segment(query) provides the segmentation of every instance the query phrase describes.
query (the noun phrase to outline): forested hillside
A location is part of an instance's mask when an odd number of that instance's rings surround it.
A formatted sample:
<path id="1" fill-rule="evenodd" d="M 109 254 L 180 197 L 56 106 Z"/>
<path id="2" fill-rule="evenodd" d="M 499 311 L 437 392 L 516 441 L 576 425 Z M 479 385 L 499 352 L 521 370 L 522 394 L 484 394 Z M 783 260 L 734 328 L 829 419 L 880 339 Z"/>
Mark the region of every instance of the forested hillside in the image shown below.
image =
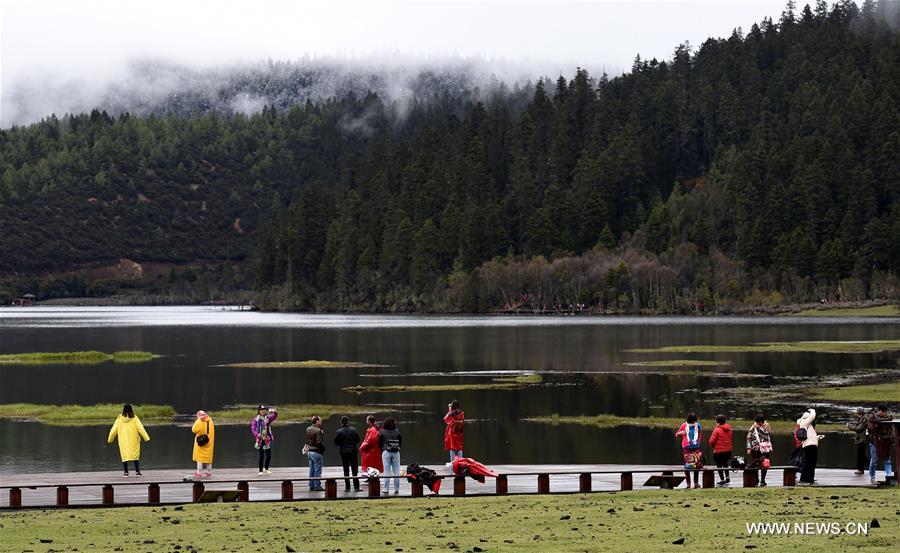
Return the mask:
<path id="1" fill-rule="evenodd" d="M 668 61 L 636 59 L 630 73 L 613 78 L 580 70 L 574 76 L 519 87 L 448 93 L 399 106 L 372 93 L 245 115 L 143 118 L 92 113 L 1 131 L 0 273 L 26 273 L 124 257 L 139 261 L 244 260 L 264 306 L 289 309 L 434 310 L 550 309 L 582 304 L 596 310 L 679 312 L 787 302 L 900 297 L 900 39 L 896 4 L 846 1 L 829 8 L 823 3 L 797 10 L 790 3 L 779 21 L 766 20 L 726 39 L 709 39 L 696 49 L 681 44 Z"/>

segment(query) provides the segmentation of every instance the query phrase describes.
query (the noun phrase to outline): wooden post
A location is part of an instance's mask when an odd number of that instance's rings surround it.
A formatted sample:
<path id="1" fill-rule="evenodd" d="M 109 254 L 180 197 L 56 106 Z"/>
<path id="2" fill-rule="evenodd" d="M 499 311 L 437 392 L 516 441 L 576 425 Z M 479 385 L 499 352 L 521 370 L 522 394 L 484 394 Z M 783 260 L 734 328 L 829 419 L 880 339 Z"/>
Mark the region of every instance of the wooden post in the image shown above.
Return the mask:
<path id="1" fill-rule="evenodd" d="M 702 488 L 715 488 L 715 475 L 716 471 L 709 469 L 704 469 L 702 475 Z"/>
<path id="2" fill-rule="evenodd" d="M 756 487 L 757 483 L 757 469 L 745 469 L 743 472 L 743 487 Z"/>
<path id="3" fill-rule="evenodd" d="M 413 480 L 411 483 L 411 497 L 423 497 L 424 493 L 423 484 L 418 480 Z"/>
<path id="4" fill-rule="evenodd" d="M 114 490 L 112 485 L 107 484 L 103 486 L 102 491 L 102 503 L 105 505 L 110 505 L 114 503 Z"/>
<path id="5" fill-rule="evenodd" d="M 249 485 L 247 481 L 239 481 L 237 487 L 240 492 L 240 496 L 239 500 L 243 502 L 249 501 Z"/>
<path id="6" fill-rule="evenodd" d="M 293 484 L 291 480 L 283 480 L 281 484 L 281 489 L 282 501 L 289 501 L 293 500 Z"/>
<path id="7" fill-rule="evenodd" d="M 620 478 L 620 489 L 623 491 L 629 491 L 633 490 L 633 474 L 630 472 L 622 472 Z"/>
<path id="8" fill-rule="evenodd" d="M 325 479 L 325 499 L 337 499 L 337 484 L 336 480 L 332 478 Z"/>
<path id="9" fill-rule="evenodd" d="M 785 468 L 783 475 L 783 487 L 792 487 L 796 485 L 796 477 L 797 469 L 792 467 L 790 468 Z"/>
<path id="10" fill-rule="evenodd" d="M 21 507 L 22 503 L 22 493 L 20 488 L 14 487 L 16 488 L 10 488 L 9 493 L 9 507 L 16 508 Z"/>
<path id="11" fill-rule="evenodd" d="M 160 488 L 159 484 L 152 483 L 148 485 L 148 503 L 152 504 L 156 504 L 160 503 Z"/>
<path id="12" fill-rule="evenodd" d="M 198 502 L 203 493 L 205 488 L 203 482 L 194 482 L 192 488 L 192 502 Z"/>
<path id="13" fill-rule="evenodd" d="M 65 486 L 57 486 L 57 498 L 56 502 L 57 506 L 67 506 L 69 502 L 69 497 L 68 488 Z"/>
<path id="14" fill-rule="evenodd" d="M 579 475 L 579 491 L 582 493 L 588 493 L 592 491 L 592 475 L 589 473 L 583 473 Z"/>
<path id="15" fill-rule="evenodd" d="M 543 473 L 538 475 L 538 493 L 542 494 L 546 494 L 550 493 L 550 481 L 549 474 Z"/>
<path id="16" fill-rule="evenodd" d="M 466 477 L 462 476 L 454 476 L 454 495 L 458 496 L 462 496 L 466 494 Z"/>
<path id="17" fill-rule="evenodd" d="M 499 474 L 496 479 L 496 495 L 504 495 L 508 494 L 508 477 L 504 474 Z"/>
<path id="18" fill-rule="evenodd" d="M 376 477 L 368 477 L 368 498 L 376 498 L 380 496 L 380 478 Z"/>

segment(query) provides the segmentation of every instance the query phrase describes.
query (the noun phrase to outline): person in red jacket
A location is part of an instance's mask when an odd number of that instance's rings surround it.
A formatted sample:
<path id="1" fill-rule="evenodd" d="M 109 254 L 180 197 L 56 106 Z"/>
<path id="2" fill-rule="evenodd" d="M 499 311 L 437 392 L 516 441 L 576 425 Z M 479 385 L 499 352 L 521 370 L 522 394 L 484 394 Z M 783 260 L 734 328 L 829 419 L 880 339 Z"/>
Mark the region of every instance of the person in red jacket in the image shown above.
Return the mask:
<path id="1" fill-rule="evenodd" d="M 453 400 L 448 406 L 448 411 L 443 420 L 446 425 L 444 440 L 444 446 L 445 450 L 449 451 L 450 461 L 446 465 L 450 467 L 456 458 L 463 459 L 463 435 L 464 421 L 465 419 L 464 412 L 460 409 L 458 400 Z"/>
<path id="2" fill-rule="evenodd" d="M 361 471 L 366 472 L 368 468 L 375 468 L 380 473 L 384 471 L 381 450 L 378 443 L 379 435 L 379 430 L 377 426 L 375 416 L 369 415 L 366 420 L 367 428 L 364 438 L 359 448 L 361 465 Z"/>
<path id="3" fill-rule="evenodd" d="M 725 415 L 717 415 L 716 420 L 717 425 L 710 436 L 709 444 L 713 451 L 713 457 L 718 469 L 727 469 L 718 471 L 720 479 L 718 485 L 725 485 L 730 483 L 730 473 L 728 469 L 732 453 L 732 428 L 726 421 Z"/>

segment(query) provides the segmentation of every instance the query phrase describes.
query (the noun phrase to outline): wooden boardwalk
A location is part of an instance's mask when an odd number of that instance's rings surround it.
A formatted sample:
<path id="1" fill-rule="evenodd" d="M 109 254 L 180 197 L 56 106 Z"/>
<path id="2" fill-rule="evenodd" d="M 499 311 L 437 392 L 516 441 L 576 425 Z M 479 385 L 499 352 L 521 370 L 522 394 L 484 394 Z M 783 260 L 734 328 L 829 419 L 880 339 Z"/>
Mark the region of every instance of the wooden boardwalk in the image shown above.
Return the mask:
<path id="1" fill-rule="evenodd" d="M 183 480 L 193 471 L 185 470 L 145 470 L 143 476 L 124 478 L 119 471 L 0 475 L 0 508 L 9 508 L 14 495 L 20 493 L 21 506 L 28 507 L 63 505 L 77 506 L 100 505 L 134 505 L 160 502 L 166 504 L 192 502 L 198 491 L 237 491 L 242 481 L 250 501 L 325 499 L 325 493 L 308 490 L 308 467 L 275 468 L 271 476 L 259 477 L 255 469 L 215 469 L 212 478 L 201 478 L 202 490 Z M 671 466 L 591 464 L 587 465 L 497 465 L 490 467 L 501 475 L 508 494 L 548 493 L 573 493 L 581 491 L 614 491 L 622 489 L 626 482 L 636 490 L 656 489 L 642 486 L 649 476 L 669 471 L 677 475 L 683 475 L 682 467 Z M 446 467 L 431 465 L 438 474 L 447 475 L 442 484 L 439 495 L 495 495 L 500 489 L 495 479 L 489 477 L 484 485 L 470 478 L 453 478 Z M 869 486 L 868 474 L 856 476 L 851 469 L 819 468 L 817 472 L 817 484 L 825 486 Z M 341 468 L 328 467 L 323 470 L 323 486 L 326 479 L 336 479 L 336 499 L 353 499 L 369 497 L 369 483 L 362 479 L 361 492 L 345 492 Z M 770 486 L 783 486 L 783 469 L 772 468 L 767 479 Z M 733 471 L 729 487 L 745 486 L 743 471 Z M 401 476 L 399 496 L 414 495 L 414 487 Z M 706 486 L 713 486 L 712 474 L 706 476 Z M 432 495 L 426 487 L 424 495 Z"/>

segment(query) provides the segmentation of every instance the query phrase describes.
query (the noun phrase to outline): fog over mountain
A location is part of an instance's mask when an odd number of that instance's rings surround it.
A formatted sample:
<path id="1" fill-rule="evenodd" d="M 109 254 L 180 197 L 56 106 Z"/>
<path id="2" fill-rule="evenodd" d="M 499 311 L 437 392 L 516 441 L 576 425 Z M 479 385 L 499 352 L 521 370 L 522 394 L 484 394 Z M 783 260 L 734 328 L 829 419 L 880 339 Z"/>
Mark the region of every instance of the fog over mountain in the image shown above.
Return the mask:
<path id="1" fill-rule="evenodd" d="M 366 61 L 331 58 L 307 59 L 285 62 L 272 60 L 201 68 L 162 60 L 142 59 L 130 62 L 123 76 L 97 84 L 73 78 L 56 86 L 47 86 L 39 80 L 23 81 L 4 94 L 2 106 L 3 127 L 32 123 L 52 114 L 78 113 L 99 109 L 115 116 L 126 112 L 142 116 L 174 114 L 188 116 L 215 111 L 224 114 L 260 112 L 266 104 L 282 110 L 309 101 L 317 102 L 350 94 L 361 96 L 371 92 L 397 105 L 399 109 L 414 101 L 429 101 L 444 97 L 457 98 L 463 95 L 481 96 L 502 86 L 514 86 L 532 81 L 540 76 L 533 67 L 518 64 L 458 58 L 433 61 Z"/>

